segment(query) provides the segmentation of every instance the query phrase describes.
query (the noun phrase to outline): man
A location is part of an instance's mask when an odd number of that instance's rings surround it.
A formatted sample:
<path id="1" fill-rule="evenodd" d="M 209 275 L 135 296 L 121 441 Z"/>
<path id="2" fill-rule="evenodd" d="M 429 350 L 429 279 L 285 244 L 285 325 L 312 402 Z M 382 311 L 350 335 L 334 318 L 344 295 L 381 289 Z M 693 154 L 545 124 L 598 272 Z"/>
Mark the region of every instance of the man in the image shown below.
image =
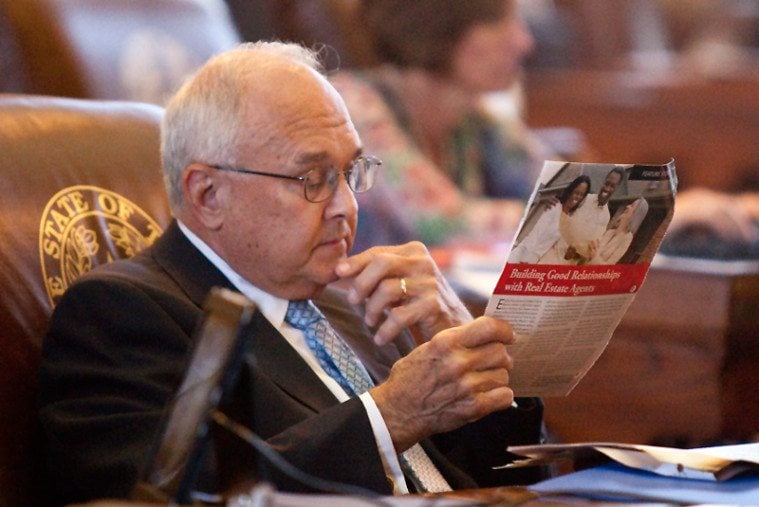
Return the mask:
<path id="1" fill-rule="evenodd" d="M 378 161 L 362 153 L 360 141 L 339 96 L 318 71 L 314 55 L 297 45 L 256 42 L 213 58 L 182 88 L 167 106 L 162 129 L 163 166 L 175 221 L 154 246 L 130 260 L 113 263 L 84 276 L 67 291 L 55 311 L 44 345 L 41 373 L 41 420 L 48 439 L 48 463 L 59 502 L 128 495 L 147 459 L 164 408 L 183 375 L 202 302 L 213 285 L 234 288 L 255 301 L 259 310 L 249 340 L 248 360 L 236 387 L 235 416 L 298 468 L 322 478 L 357 485 L 385 494 L 407 492 L 407 478 L 415 491 L 467 487 L 504 481 L 491 467 L 506 462 L 505 445 L 539 440 L 542 408 L 537 400 L 517 400 L 517 409 L 507 382 L 511 361 L 504 346 L 513 340 L 509 324 L 489 318 L 472 319 L 419 243 L 370 250 L 348 258 L 356 227 L 356 202 L 352 192 L 370 188 Z M 284 475 L 266 461 L 246 470 L 239 451 L 208 457 L 198 488 L 210 492 L 227 491 L 232 475 L 271 481 L 278 489 L 306 490 L 310 487 Z M 341 347 L 347 368 L 320 342 L 315 333 L 298 318 L 313 310 L 308 300 L 314 300 L 352 352 Z M 404 328 L 415 326 L 422 343 L 415 347 Z M 338 280 L 348 288 L 347 295 L 326 286 Z"/>
<path id="2" fill-rule="evenodd" d="M 610 213 L 608 207 L 608 202 L 623 179 L 625 171 L 619 167 L 614 167 L 606 176 L 603 184 L 597 195 L 590 193 L 576 210 L 570 220 L 563 221 L 560 226 L 562 236 L 568 245 L 564 258 L 574 264 L 582 264 L 589 260 L 591 256 L 590 246 L 592 242 L 599 239 L 607 229 L 610 219 Z"/>

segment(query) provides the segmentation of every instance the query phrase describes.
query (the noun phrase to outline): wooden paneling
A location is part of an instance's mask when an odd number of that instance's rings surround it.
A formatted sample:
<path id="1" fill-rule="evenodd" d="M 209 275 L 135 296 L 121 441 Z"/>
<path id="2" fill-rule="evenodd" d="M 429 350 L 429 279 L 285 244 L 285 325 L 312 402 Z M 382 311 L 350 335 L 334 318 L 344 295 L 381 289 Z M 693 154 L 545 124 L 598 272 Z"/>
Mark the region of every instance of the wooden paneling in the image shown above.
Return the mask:
<path id="1" fill-rule="evenodd" d="M 663 163 L 675 157 L 681 187 L 705 186 L 717 190 L 737 191 L 759 186 L 759 73 L 712 80 L 672 76 L 648 76 L 627 72 L 565 71 L 547 71 L 530 74 L 525 87 L 527 123 L 534 128 L 559 125 L 575 127 L 584 133 L 594 155 L 588 162 L 629 163 Z"/>
<path id="2" fill-rule="evenodd" d="M 659 266 L 652 267 L 645 283 L 611 340 L 605 352 L 573 392 L 568 397 L 546 399 L 546 415 L 548 426 L 561 441 L 571 442 L 598 440 L 693 445 L 710 442 L 751 439 L 759 435 L 759 308 L 759 265 L 752 263 L 727 263 L 678 259 L 665 263 L 661 257 Z"/>

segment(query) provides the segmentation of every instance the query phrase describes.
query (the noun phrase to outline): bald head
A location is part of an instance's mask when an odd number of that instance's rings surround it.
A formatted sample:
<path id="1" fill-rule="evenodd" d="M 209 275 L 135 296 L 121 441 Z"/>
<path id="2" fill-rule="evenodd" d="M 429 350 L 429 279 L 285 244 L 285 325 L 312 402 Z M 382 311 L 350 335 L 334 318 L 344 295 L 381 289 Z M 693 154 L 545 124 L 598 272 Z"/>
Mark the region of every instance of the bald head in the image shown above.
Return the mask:
<path id="1" fill-rule="evenodd" d="M 327 80 L 322 76 L 317 54 L 299 45 L 275 42 L 247 43 L 212 58 L 180 89 L 167 105 L 162 128 L 162 156 L 164 175 L 172 206 L 175 210 L 182 205 L 181 174 L 188 165 L 195 162 L 236 164 L 241 151 L 265 146 L 289 124 L 306 114 L 321 114 L 313 109 L 303 110 L 304 106 L 314 102 L 348 117 L 342 101 Z"/>
<path id="2" fill-rule="evenodd" d="M 320 125 L 326 130 L 349 122 L 349 115 L 342 99 L 325 77 L 314 68 L 305 66 L 300 63 L 264 56 L 255 74 L 245 83 L 247 87 L 246 100 L 240 105 L 243 123 L 246 125 L 245 134 L 236 141 L 239 150 L 248 153 L 254 152 L 263 153 L 287 148 L 282 146 L 284 140 L 291 139 L 293 131 L 303 126 L 305 122 L 321 121 Z"/>
<path id="3" fill-rule="evenodd" d="M 320 73 L 313 53 L 299 46 L 279 43 L 249 43 L 211 59 L 177 94 L 167 106 L 162 127 L 162 157 L 174 215 L 242 277 L 268 293 L 291 299 L 313 298 L 335 279 L 336 264 L 350 252 L 357 223 L 357 204 L 347 178 L 330 176 L 332 184 L 323 200 L 309 200 L 307 191 L 339 170 L 350 168 L 361 153 L 360 139 L 337 92 Z"/>

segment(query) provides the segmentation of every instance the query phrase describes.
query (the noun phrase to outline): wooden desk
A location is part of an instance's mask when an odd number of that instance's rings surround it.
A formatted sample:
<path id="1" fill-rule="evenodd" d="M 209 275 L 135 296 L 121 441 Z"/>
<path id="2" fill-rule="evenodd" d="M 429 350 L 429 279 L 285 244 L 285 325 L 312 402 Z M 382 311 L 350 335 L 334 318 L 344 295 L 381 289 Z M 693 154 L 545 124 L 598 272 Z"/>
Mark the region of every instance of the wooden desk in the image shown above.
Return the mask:
<path id="1" fill-rule="evenodd" d="M 531 127 L 564 126 L 578 128 L 584 135 L 593 155 L 585 162 L 628 163 L 666 163 L 671 157 L 675 158 L 682 188 L 699 185 L 717 190 L 736 191 L 759 186 L 759 76 L 756 72 L 714 80 L 670 74 L 652 75 L 631 72 L 587 71 L 532 71 L 527 77 L 525 85 L 525 109 L 527 122 Z"/>
<path id="2" fill-rule="evenodd" d="M 546 418 L 549 428 L 564 442 L 604 440 L 638 443 L 656 443 L 690 445 L 729 440 L 745 440 L 759 435 L 759 298 L 759 263 L 732 263 L 658 257 L 643 286 L 598 362 L 568 397 L 546 399 Z"/>

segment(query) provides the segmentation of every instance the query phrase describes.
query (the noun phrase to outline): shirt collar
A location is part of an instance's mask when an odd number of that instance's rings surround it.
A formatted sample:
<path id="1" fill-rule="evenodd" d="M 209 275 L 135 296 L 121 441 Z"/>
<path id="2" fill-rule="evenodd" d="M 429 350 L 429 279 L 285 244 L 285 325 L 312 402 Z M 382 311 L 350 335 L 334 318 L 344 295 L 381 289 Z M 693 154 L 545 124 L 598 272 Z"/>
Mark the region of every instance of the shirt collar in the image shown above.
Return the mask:
<path id="1" fill-rule="evenodd" d="M 209 246 L 178 219 L 178 227 L 191 243 L 227 278 L 238 291 L 253 301 L 264 316 L 275 328 L 280 328 L 284 321 L 289 301 L 270 294 L 255 286 L 240 275 L 222 258 Z"/>

